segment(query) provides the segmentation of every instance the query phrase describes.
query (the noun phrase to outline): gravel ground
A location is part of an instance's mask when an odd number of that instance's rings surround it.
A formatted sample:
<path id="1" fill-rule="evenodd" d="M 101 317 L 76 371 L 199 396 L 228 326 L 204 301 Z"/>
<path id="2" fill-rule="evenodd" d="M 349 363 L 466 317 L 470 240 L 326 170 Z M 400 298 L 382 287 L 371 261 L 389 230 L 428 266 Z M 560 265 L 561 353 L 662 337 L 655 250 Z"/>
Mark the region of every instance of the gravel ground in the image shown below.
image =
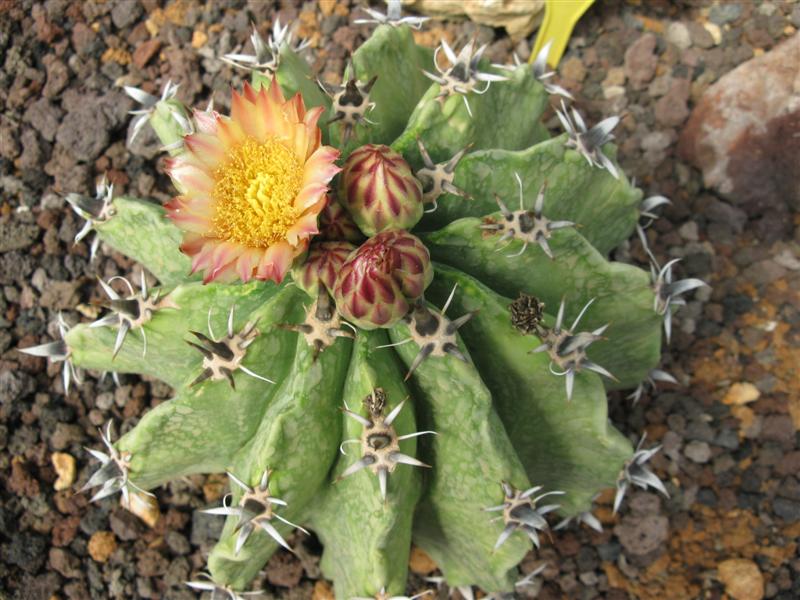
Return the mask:
<path id="1" fill-rule="evenodd" d="M 765 208 L 734 205 L 703 188 L 701 174 L 677 156 L 676 142 L 692 108 L 709 85 L 741 63 L 766 52 L 800 28 L 800 4 L 787 2 L 663 2 L 601 2 L 579 24 L 559 69 L 559 82 L 573 92 L 590 123 L 612 114 L 624 115 L 619 132 L 621 163 L 649 194 L 666 194 L 674 203 L 650 230 L 652 247 L 661 262 L 680 256 L 679 276 L 700 277 L 711 284 L 680 310 L 663 364 L 682 384 L 646 393 L 635 406 L 622 395 L 611 399 L 612 420 L 635 440 L 644 429 L 650 443 L 664 446 L 652 463 L 670 491 L 668 499 L 648 493 L 633 493 L 618 517 L 611 516 L 611 494 L 600 495 L 596 512 L 605 526 L 603 534 L 576 528 L 555 532 L 525 567 L 549 562 L 537 585 L 522 592 L 524 597 L 554 598 L 777 598 L 800 598 L 800 448 L 800 273 L 798 219 L 778 197 Z M 156 491 L 162 515 L 151 528 L 109 499 L 93 506 L 71 488 L 55 491 L 58 475 L 76 461 L 76 482 L 83 483 L 91 470 L 83 445 L 98 446 L 97 427 L 111 418 L 126 432 L 146 409 L 168 398 L 171 390 L 157 382 L 125 376 L 121 386 L 91 376 L 65 396 L 58 367 L 14 350 L 54 339 L 58 311 L 71 323 L 96 315 L 97 278 L 137 271 L 125 257 L 105 251 L 90 265 L 88 243 L 71 243 L 80 224 L 59 194 L 88 191 L 104 172 L 120 192 L 166 200 L 172 191 L 153 136 L 144 133 L 128 151 L 125 144 L 132 104 L 117 86 L 138 85 L 155 92 L 169 79 L 180 84 L 179 96 L 185 103 L 227 108 L 229 84 L 240 79 L 215 58 L 247 40 L 251 20 L 266 30 L 277 9 L 267 2 L 86 0 L 0 0 L 0 286 L 0 599 L 195 598 L 182 583 L 199 572 L 222 523 L 197 511 L 222 496 L 224 482 L 217 476 L 187 478 Z M 297 33 L 312 40 L 313 67 L 326 80 L 337 81 L 347 55 L 369 30 L 349 24 L 359 15 L 349 1 L 280 4 L 281 21 L 297 23 Z M 279 598 L 330 598 L 330 587 L 319 579 L 317 541 L 297 539 L 298 557 L 279 552 L 267 566 L 260 586 Z M 489 56 L 504 63 L 513 50 L 526 57 L 534 38 L 514 43 L 502 32 L 461 21 L 429 25 L 420 41 L 434 44 L 442 35 L 455 42 L 473 35 L 490 43 Z M 616 258 L 646 264 L 640 243 L 618 249 Z M 420 576 L 433 574 L 429 559 L 414 553 L 411 569 Z"/>

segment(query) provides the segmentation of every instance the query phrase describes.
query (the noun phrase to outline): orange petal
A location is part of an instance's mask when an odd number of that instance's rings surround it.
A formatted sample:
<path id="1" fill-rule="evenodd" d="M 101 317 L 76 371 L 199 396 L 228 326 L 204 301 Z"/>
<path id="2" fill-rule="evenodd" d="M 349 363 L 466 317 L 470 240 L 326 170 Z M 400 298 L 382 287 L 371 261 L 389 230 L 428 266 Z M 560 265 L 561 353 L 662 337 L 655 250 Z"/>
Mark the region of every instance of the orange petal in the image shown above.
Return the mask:
<path id="1" fill-rule="evenodd" d="M 189 191 L 193 194 L 210 195 L 213 189 L 214 181 L 207 171 L 195 165 L 185 161 L 177 160 L 171 166 L 168 173 L 174 181 L 179 189 Z"/>
<path id="2" fill-rule="evenodd" d="M 236 121 L 229 119 L 219 121 L 217 135 L 223 145 L 224 143 L 224 148 L 229 149 L 244 141 L 247 137 L 241 125 Z"/>
<path id="3" fill-rule="evenodd" d="M 342 169 L 333 162 L 339 157 L 339 151 L 329 146 L 320 146 L 305 163 L 303 185 L 319 182 L 328 183 Z"/>
<path id="4" fill-rule="evenodd" d="M 245 81 L 243 85 L 243 94 L 246 99 L 251 103 L 256 103 L 256 99 L 258 94 L 250 84 L 249 82 Z"/>
<path id="5" fill-rule="evenodd" d="M 256 278 L 261 279 L 272 280 L 278 283 L 282 281 L 294 258 L 305 249 L 305 245 L 298 249 L 291 246 L 286 241 L 282 241 L 270 246 L 265 252 L 261 260 L 256 276 Z"/>
<path id="6" fill-rule="evenodd" d="M 312 183 L 302 188 L 294 200 L 294 207 L 299 210 L 305 210 L 324 199 L 328 189 L 327 185 L 324 183 Z"/>
<path id="7" fill-rule="evenodd" d="M 304 118 L 304 123 L 307 133 L 309 141 L 305 157 L 307 159 L 321 146 L 321 130 L 318 126 L 318 120 L 325 111 L 324 107 L 316 107 L 307 112 Z"/>
<path id="8" fill-rule="evenodd" d="M 190 246 L 185 243 L 180 247 L 183 252 L 192 256 L 191 273 L 194 273 L 209 266 L 211 258 L 218 241 L 210 238 L 202 238 L 202 243 L 196 241 Z M 194 250 L 194 254 L 189 254 L 189 250 Z"/>
<path id="9" fill-rule="evenodd" d="M 283 104 L 283 112 L 289 122 L 293 124 L 298 123 L 302 123 L 305 110 L 302 96 L 298 93 L 291 99 Z"/>
<path id="10" fill-rule="evenodd" d="M 307 150 L 309 143 L 308 131 L 303 127 L 294 127 L 293 138 L 293 148 L 292 148 L 296 158 L 301 162 L 305 162 L 307 155 Z"/>
<path id="11" fill-rule="evenodd" d="M 236 272 L 241 280 L 244 282 L 248 282 L 254 275 L 254 270 L 263 252 L 261 249 L 246 249 L 238 259 L 236 263 Z"/>
<path id="12" fill-rule="evenodd" d="M 202 164 L 211 168 L 215 167 L 224 159 L 226 148 L 223 140 L 216 135 L 200 132 L 184 136 L 184 143 L 191 154 L 197 160 Z M 217 124 L 218 131 L 224 121 L 219 120 Z"/>
<path id="13" fill-rule="evenodd" d="M 197 234 L 205 234 L 209 232 L 214 224 L 206 217 L 199 214 L 187 212 L 170 212 L 168 217 L 176 226 L 185 231 Z"/>
<path id="14" fill-rule="evenodd" d="M 195 109 L 193 115 L 198 131 L 203 133 L 214 134 L 216 133 L 217 125 L 217 121 L 220 115 L 215 111 L 203 111 Z"/>
<path id="15" fill-rule="evenodd" d="M 232 119 L 238 122 L 246 134 L 260 142 L 264 142 L 268 134 L 268 128 L 267 124 L 263 118 L 258 103 L 258 95 L 249 87 L 252 100 L 243 96 L 235 95 L 234 99 L 239 98 L 238 103 L 232 103 Z"/>
<path id="16" fill-rule="evenodd" d="M 217 279 L 229 267 L 235 267 L 234 263 L 240 254 L 243 248 L 242 246 L 229 242 L 221 242 L 216 245 L 204 278 L 204 284 Z"/>
<path id="17" fill-rule="evenodd" d="M 256 103 L 258 114 L 258 118 L 262 121 L 266 135 L 282 135 L 284 130 L 283 123 L 283 117 L 280 107 L 281 105 L 274 101 L 265 88 L 262 88 L 257 97 Z"/>
<path id="18" fill-rule="evenodd" d="M 286 238 L 290 245 L 297 246 L 301 239 L 307 239 L 312 235 L 319 233 L 317 221 L 318 212 L 308 212 L 299 219 L 286 233 Z"/>
<path id="19" fill-rule="evenodd" d="M 277 104 L 282 104 L 286 101 L 284 97 L 276 76 L 273 75 L 270 85 L 267 92 L 271 99 Z"/>
<path id="20" fill-rule="evenodd" d="M 204 236 L 192 233 L 185 233 L 182 243 L 180 247 L 181 251 L 189 256 L 193 256 L 199 252 L 206 242 L 206 238 Z"/>

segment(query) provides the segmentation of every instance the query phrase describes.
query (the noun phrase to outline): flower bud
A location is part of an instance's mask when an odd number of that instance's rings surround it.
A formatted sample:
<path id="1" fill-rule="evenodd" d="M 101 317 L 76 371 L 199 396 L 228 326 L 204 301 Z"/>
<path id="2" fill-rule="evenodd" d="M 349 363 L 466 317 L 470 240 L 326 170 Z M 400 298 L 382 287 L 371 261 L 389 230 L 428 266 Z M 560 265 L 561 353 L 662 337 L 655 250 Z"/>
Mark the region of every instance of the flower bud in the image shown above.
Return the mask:
<path id="1" fill-rule="evenodd" d="M 422 185 L 414 176 L 410 167 L 400 154 L 385 145 L 368 144 L 356 149 L 346 160 L 340 177 L 339 200 L 348 209 L 356 223 L 366 235 L 371 236 L 389 229 L 410 229 L 419 221 L 423 213 L 422 192 Z"/>
<path id="2" fill-rule="evenodd" d="M 359 243 L 363 241 L 364 237 L 348 212 L 337 200 L 333 192 L 329 192 L 326 205 L 323 209 L 319 216 L 319 234 L 317 239 L 329 241 L 338 241 L 345 240 L 354 243 Z"/>
<path id="3" fill-rule="evenodd" d="M 320 282 L 332 296 L 337 275 L 348 257 L 356 248 L 353 244 L 343 241 L 317 243 L 313 244 L 304 262 L 294 267 L 292 271 L 292 277 L 296 284 L 313 298 L 317 298 Z"/>
<path id="4" fill-rule="evenodd" d="M 432 279 L 433 275 L 429 252 L 419 239 L 404 230 L 394 229 L 377 234 L 351 254 L 340 270 L 333 289 L 338 311 L 347 319 L 363 329 L 373 329 L 379 327 L 391 327 L 406 315 L 414 301 L 421 297 Z"/>

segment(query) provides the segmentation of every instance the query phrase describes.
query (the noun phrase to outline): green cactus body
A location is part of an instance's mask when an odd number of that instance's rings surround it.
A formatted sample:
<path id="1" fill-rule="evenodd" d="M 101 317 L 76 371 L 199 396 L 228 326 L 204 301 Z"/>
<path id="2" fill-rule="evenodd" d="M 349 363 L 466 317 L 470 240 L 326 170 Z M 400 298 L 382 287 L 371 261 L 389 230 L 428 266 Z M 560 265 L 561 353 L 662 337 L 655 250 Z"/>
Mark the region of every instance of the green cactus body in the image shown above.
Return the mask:
<path id="1" fill-rule="evenodd" d="M 520 256 L 512 256 L 521 249 L 521 243 L 515 240 L 501 252 L 497 251 L 497 235 L 489 236 L 480 230 L 481 221 L 472 217 L 455 221 L 441 230 L 421 237 L 435 260 L 460 269 L 482 281 L 498 292 L 512 298 L 520 292 L 534 294 L 554 313 L 563 297 L 567 300 L 566 320 L 574 319 L 586 303 L 594 297 L 595 301 L 582 323 L 589 330 L 609 323 L 606 341 L 599 342 L 590 349 L 593 358 L 609 370 L 618 380 L 618 386 L 630 387 L 642 380 L 657 361 L 660 354 L 660 335 L 661 319 L 652 309 L 654 296 L 647 273 L 635 267 L 607 261 L 576 231 L 570 228 L 555 232 L 549 242 L 555 259 L 549 259 L 539 247 L 530 246 Z"/>
<path id="2" fill-rule="evenodd" d="M 195 112 L 191 135 L 174 138 L 189 110 L 151 110 L 146 114 L 175 155 L 170 169 L 182 196 L 166 206 L 98 191 L 98 199 L 72 197 L 70 201 L 99 239 L 135 260 L 160 281 L 160 287 L 126 295 L 103 283 L 112 312 L 92 324 L 65 330 L 65 339 L 29 351 L 67 362 L 65 374 L 81 368 L 144 374 L 166 381 L 176 392 L 113 444 L 104 436 L 109 454 L 93 453 L 103 466 L 86 485 L 101 488 L 95 497 L 149 490 L 174 478 L 195 473 L 228 472 L 232 486 L 229 501 L 208 511 L 228 517 L 221 538 L 208 559 L 211 576 L 220 589 L 243 590 L 298 525 L 315 529 L 325 546 L 321 567 L 341 600 L 404 593 L 411 540 L 432 556 L 449 586 L 479 586 L 488 592 L 513 592 L 520 562 L 546 528 L 548 512 L 600 526 L 590 513 L 596 492 L 617 485 L 620 497 L 630 485 L 664 487 L 642 464 L 654 451 L 637 449 L 608 423 L 605 389 L 633 387 L 648 378 L 660 359 L 661 322 L 680 293 L 701 283 L 674 284 L 662 271 L 654 281 L 640 267 L 608 261 L 607 254 L 638 227 L 641 193 L 616 169 L 608 119 L 588 132 L 579 116 L 558 113 L 568 134 L 551 138 L 540 121 L 548 93 L 529 67 L 488 68 L 470 43 L 457 54 L 444 44 L 440 53 L 458 64 L 446 69 L 415 43 L 408 27 L 383 24 L 355 54 L 342 91 L 323 90 L 312 83 L 306 63 L 282 40 L 256 46 L 277 79 L 255 72 L 253 87 L 234 97 L 232 118 Z M 419 224 L 420 194 L 402 209 L 413 217 L 360 231 L 328 193 L 338 168 L 362 144 L 388 145 L 417 171 L 404 173 L 430 206 Z M 236 164 L 225 161 L 225 148 L 244 136 L 250 145 L 236 156 L 254 158 L 286 175 L 285 180 L 237 180 Z M 254 216 L 263 219 L 257 238 L 231 210 L 241 199 L 243 193 Z M 295 137 L 274 157 L 270 126 Z M 336 117 L 337 111 L 361 100 L 368 119 Z M 232 186 L 220 189 L 215 169 L 222 169 Z M 156 107 L 151 96 L 135 91 L 131 94 Z M 538 504 L 547 495 L 554 505 Z"/>
<path id="3" fill-rule="evenodd" d="M 360 472 L 340 480 L 330 486 L 311 510 L 311 524 L 320 537 L 326 548 L 322 561 L 323 572 L 336 581 L 337 593 L 346 598 L 370 595 L 384 586 L 390 594 L 401 595 L 405 589 L 413 512 L 421 491 L 421 473 L 407 466 L 401 466 L 389 476 L 387 499 L 383 500 L 378 492 L 379 481 L 371 472 Z M 343 395 L 344 404 L 363 414 L 362 400 L 378 387 L 384 389 L 392 409 L 410 394 L 403 381 L 403 374 L 394 353 L 387 349 L 381 351 L 374 348 L 388 343 L 388 337 L 382 329 L 362 333 L 357 339 Z M 346 456 L 339 460 L 332 475 L 338 479 L 346 469 L 360 458 L 359 444 L 346 443 L 342 446 Z M 403 408 L 395 422 L 398 433 L 405 434 L 417 431 L 413 406 Z M 359 440 L 364 426 L 343 415 L 344 440 Z M 416 443 L 413 438 L 404 442 L 403 451 L 412 456 L 416 454 Z"/>
<path id="4" fill-rule="evenodd" d="M 431 555 L 454 586 L 477 585 L 485 589 L 507 590 L 513 585 L 512 568 L 519 563 L 529 549 L 529 543 L 522 536 L 513 538 L 499 550 L 486 553 L 484 549 L 493 547 L 503 529 L 502 523 L 493 523 L 487 518 L 480 519 L 481 511 L 501 501 L 500 482 L 509 482 L 522 489 L 529 487 L 524 470 L 492 404 L 492 397 L 474 366 L 452 357 L 425 361 L 415 371 L 412 385 L 415 397 L 421 400 L 423 423 L 438 433 L 421 456 L 431 464 L 448 464 L 448 469 L 436 469 L 432 472 L 426 492 L 417 510 L 414 532 L 415 541 Z M 412 345 L 398 346 L 398 353 L 407 365 L 411 364 L 417 351 Z M 408 327 L 400 325 L 389 332 L 394 342 L 409 338 Z"/>

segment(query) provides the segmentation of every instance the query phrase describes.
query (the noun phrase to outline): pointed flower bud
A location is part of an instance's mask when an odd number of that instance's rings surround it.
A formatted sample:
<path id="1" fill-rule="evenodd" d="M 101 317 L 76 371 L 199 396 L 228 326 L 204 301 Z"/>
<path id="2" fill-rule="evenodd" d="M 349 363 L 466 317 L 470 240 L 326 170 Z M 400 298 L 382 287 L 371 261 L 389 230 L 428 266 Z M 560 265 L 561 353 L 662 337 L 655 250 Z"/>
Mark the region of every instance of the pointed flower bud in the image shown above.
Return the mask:
<path id="1" fill-rule="evenodd" d="M 348 212 L 336 198 L 334 192 L 329 192 L 326 205 L 323 209 L 319 216 L 319 232 L 318 239 L 329 241 L 339 241 L 344 240 L 356 244 L 360 243 L 364 240 L 364 236 Z"/>
<path id="2" fill-rule="evenodd" d="M 340 180 L 339 199 L 350 212 L 357 224 L 364 233 L 371 236 L 391 228 L 410 229 L 419 221 L 423 213 L 422 192 L 422 185 L 414 176 L 410 167 L 400 154 L 385 145 L 367 144 L 354 151 L 345 162 Z"/>
<path id="3" fill-rule="evenodd" d="M 315 299 L 318 295 L 320 282 L 328 292 L 332 295 L 337 276 L 348 257 L 357 247 L 345 241 L 329 242 L 315 243 L 311 248 L 306 260 L 292 270 L 292 277 L 296 284 L 307 293 Z"/>
<path id="4" fill-rule="evenodd" d="M 391 327 L 406 315 L 415 300 L 421 297 L 432 279 L 433 275 L 429 252 L 419 239 L 404 230 L 393 229 L 374 236 L 352 253 L 340 270 L 335 284 L 334 293 L 338 310 L 347 319 L 363 329 L 374 329 L 378 327 Z"/>

